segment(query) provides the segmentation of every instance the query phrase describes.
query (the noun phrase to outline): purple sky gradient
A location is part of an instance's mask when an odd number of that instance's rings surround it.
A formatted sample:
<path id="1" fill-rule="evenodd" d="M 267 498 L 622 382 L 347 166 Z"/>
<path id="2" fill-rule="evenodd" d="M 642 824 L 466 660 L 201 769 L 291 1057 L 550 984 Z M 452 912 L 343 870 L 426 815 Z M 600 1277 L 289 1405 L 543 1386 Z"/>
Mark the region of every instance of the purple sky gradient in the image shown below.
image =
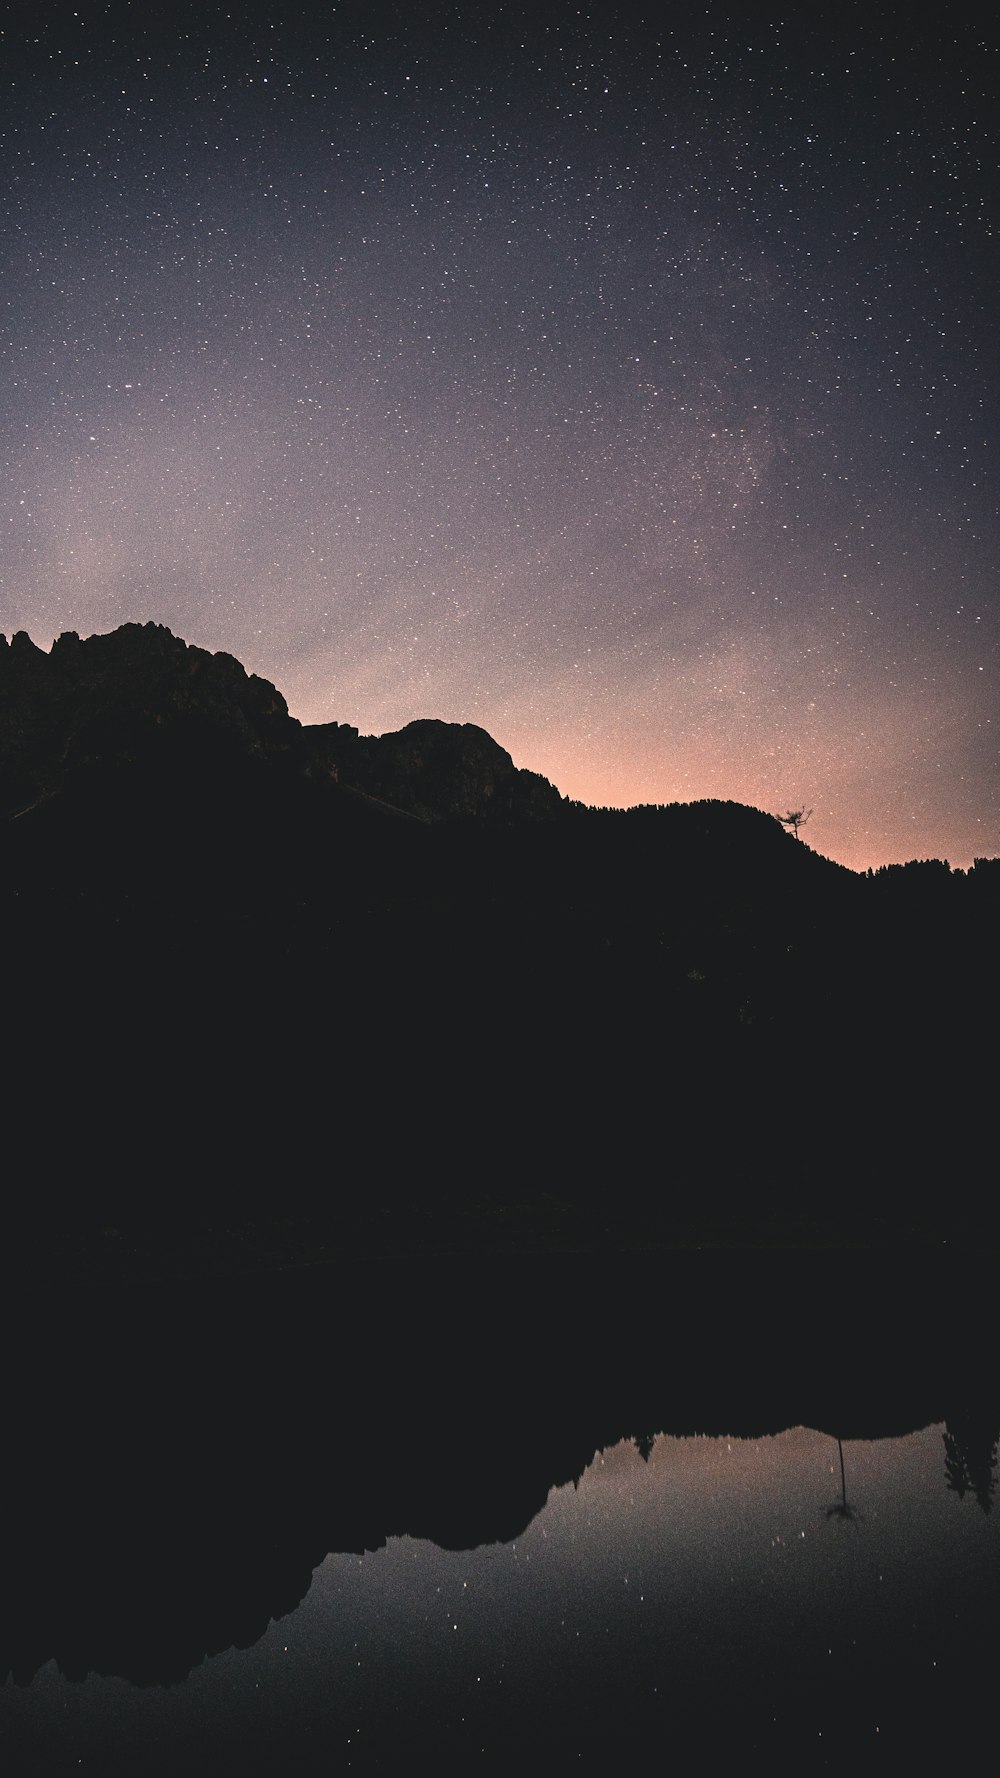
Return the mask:
<path id="1" fill-rule="evenodd" d="M 1000 852 L 997 456 L 996 35 L 961 12 L 921 29 L 896 7 L 747 21 L 711 4 L 672 29 L 661 7 L 626 24 L 605 6 L 394 9 L 346 6 L 298 16 L 177 7 L 147 28 L 139 9 L 43 15 L 9 31 L 0 64 L 3 241 L 0 628 L 36 639 L 152 618 L 274 680 L 303 721 L 339 719 L 376 733 L 426 714 L 478 723 L 568 795 L 603 804 L 729 797 L 775 811 L 811 805 L 810 843 L 855 868 L 934 854 L 959 865 Z"/>

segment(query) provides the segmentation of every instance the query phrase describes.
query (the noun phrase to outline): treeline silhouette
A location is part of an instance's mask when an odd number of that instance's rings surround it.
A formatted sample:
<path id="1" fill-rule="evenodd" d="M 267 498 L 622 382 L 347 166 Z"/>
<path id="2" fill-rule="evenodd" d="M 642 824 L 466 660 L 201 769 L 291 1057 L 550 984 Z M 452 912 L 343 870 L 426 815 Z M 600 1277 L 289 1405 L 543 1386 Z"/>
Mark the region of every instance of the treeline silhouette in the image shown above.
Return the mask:
<path id="1" fill-rule="evenodd" d="M 6 1031 L 15 1055 L 7 1094 L 18 1160 L 10 1216 L 30 1243 L 117 1229 L 150 1252 L 186 1229 L 306 1222 L 339 1243 L 488 1240 L 600 1242 L 813 1227 L 833 1237 L 992 1237 L 997 1217 L 980 1161 L 996 1057 L 989 1011 L 999 986 L 1000 860 L 980 860 L 965 874 L 934 860 L 859 876 L 823 858 L 765 813 L 721 801 L 615 811 L 572 805 L 473 726 L 423 722 L 377 740 L 338 723 L 303 729 L 272 686 L 152 625 L 127 625 L 105 637 L 62 636 L 47 655 L 22 634 L 0 647 L 0 803 Z"/>

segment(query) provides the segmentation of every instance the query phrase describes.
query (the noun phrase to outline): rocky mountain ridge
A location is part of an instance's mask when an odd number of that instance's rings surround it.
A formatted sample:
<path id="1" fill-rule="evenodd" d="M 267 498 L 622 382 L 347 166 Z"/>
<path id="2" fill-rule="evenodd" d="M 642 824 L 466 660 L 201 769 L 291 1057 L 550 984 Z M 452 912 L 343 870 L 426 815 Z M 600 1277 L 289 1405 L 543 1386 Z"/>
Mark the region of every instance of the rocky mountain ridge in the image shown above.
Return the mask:
<path id="1" fill-rule="evenodd" d="M 172 743 L 198 746 L 203 757 L 224 755 L 231 761 L 265 763 L 318 781 L 325 777 L 427 822 L 469 817 L 498 822 L 547 818 L 558 812 L 564 800 L 543 776 L 516 768 L 509 754 L 480 727 L 416 719 L 394 734 L 362 737 L 350 724 L 334 723 L 305 727 L 290 715 L 281 692 L 224 652 L 212 653 L 184 642 L 163 625 L 127 624 L 108 634 L 85 639 L 65 631 L 46 654 L 24 631 L 0 640 L 0 816 L 17 814 L 58 793 L 61 784 L 91 767 L 130 762 Z"/>

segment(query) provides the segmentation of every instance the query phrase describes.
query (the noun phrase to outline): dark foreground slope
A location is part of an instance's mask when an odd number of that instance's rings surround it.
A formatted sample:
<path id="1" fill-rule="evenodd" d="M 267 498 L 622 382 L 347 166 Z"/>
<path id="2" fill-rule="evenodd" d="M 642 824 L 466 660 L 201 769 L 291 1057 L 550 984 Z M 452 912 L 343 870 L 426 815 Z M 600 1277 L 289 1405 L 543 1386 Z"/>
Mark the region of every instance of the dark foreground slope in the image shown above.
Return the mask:
<path id="1" fill-rule="evenodd" d="M 992 1230 L 993 1207 L 980 1159 L 996 1058 L 987 1010 L 996 1001 L 998 865 L 963 874 L 924 865 L 864 880 L 816 855 L 766 814 L 719 802 L 611 813 L 572 806 L 477 728 L 424 722 L 377 741 L 338 725 L 302 729 L 273 687 L 149 624 L 103 637 L 62 637 L 47 656 L 22 635 L 0 648 L 0 802 L 5 958 L 10 1218 L 30 1243 L 67 1231 L 106 1250 L 125 1231 L 150 1262 L 187 1229 L 270 1231 L 277 1245 L 356 1242 L 661 1239 L 710 1229 L 744 1237 L 807 1224 L 832 1233 Z"/>

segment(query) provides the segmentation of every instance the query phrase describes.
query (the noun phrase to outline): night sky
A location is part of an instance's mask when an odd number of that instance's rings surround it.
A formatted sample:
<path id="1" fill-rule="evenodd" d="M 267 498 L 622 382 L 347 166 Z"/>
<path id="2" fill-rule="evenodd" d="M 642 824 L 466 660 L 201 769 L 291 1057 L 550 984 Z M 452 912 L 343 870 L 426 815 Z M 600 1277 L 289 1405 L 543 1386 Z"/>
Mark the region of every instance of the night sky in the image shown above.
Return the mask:
<path id="1" fill-rule="evenodd" d="M 997 33 L 969 8 L 947 9 L 923 25 L 910 8 L 669 8 L 335 5 L 297 9 L 102 7 L 16 13 L 0 45 L 2 170 L 0 630 L 27 629 L 37 642 L 151 618 L 273 680 L 302 721 L 338 719 L 378 733 L 422 715 L 476 723 L 569 795 L 599 804 L 728 797 L 777 812 L 811 805 L 810 844 L 855 867 L 929 855 L 960 865 L 1000 852 L 997 560 Z"/>

